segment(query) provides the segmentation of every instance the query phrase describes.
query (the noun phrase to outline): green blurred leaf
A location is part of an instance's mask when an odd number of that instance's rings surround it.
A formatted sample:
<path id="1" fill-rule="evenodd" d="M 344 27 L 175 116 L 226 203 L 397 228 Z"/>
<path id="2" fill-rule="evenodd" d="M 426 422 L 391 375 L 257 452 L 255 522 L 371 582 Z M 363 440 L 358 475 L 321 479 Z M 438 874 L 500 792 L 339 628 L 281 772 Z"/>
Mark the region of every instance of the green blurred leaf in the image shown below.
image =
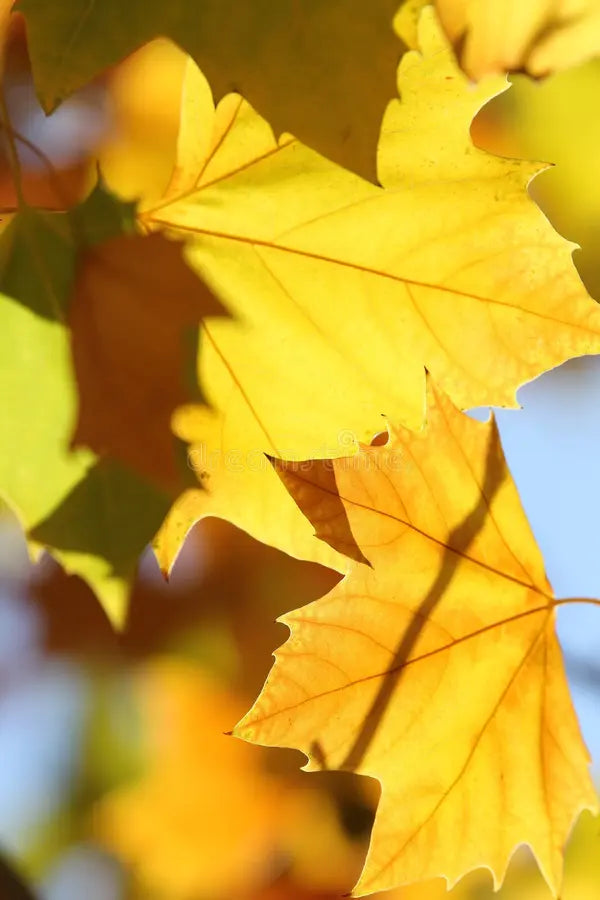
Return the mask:
<path id="1" fill-rule="evenodd" d="M 330 158 L 375 181 L 376 175 L 376 145 L 384 109 L 395 93 L 395 70 L 405 46 L 393 32 L 392 21 L 401 0 L 373 0 L 365 5 L 352 0 L 235 0 L 227 3 L 222 0 L 127 0 L 104 0 L 99 4 L 83 0 L 63 0 L 59 5 L 42 0 L 22 0 L 17 6 L 27 19 L 30 54 L 38 93 L 45 109 L 50 112 L 66 96 L 152 38 L 160 36 L 170 37 L 195 59 L 210 82 L 216 99 L 236 89 L 268 120 L 276 132 L 288 131 Z"/>
<path id="2" fill-rule="evenodd" d="M 128 228 L 133 219 L 131 205 L 120 203 L 99 186 L 82 205 L 71 213 L 40 213 L 26 207 L 16 215 L 0 239 L 0 382 L 3 386 L 3 401 L 0 407 L 0 492 L 18 514 L 35 551 L 46 546 L 67 570 L 83 577 L 95 591 L 115 624 L 123 620 L 129 587 L 140 552 L 152 538 L 167 511 L 170 502 L 166 494 L 119 464 L 99 460 L 89 449 L 70 449 L 78 401 L 66 319 L 79 249 Z"/>

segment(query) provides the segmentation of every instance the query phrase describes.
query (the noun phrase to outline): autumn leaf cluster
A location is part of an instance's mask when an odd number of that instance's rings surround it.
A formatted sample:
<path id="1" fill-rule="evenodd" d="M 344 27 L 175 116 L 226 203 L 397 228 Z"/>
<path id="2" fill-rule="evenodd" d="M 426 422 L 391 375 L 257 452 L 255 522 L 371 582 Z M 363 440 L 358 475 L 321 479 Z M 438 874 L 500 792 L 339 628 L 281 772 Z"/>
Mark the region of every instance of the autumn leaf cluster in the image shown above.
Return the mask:
<path id="1" fill-rule="evenodd" d="M 0 112 L 16 202 L 4 211 L 0 241 L 0 493 L 19 516 L 33 555 L 47 549 L 67 570 L 86 579 L 118 628 L 126 618 L 129 590 L 139 556 L 150 542 L 167 576 L 193 523 L 216 516 L 294 557 L 324 564 L 344 576 L 331 593 L 283 618 L 291 631 L 255 704 L 234 730 L 250 742 L 301 749 L 311 770 L 342 769 L 378 778 L 382 791 L 367 861 L 355 891 L 359 895 L 441 876 L 451 885 L 475 867 L 488 867 L 499 885 L 516 846 L 529 843 L 552 891 L 560 888 L 563 846 L 580 811 L 597 808 L 588 759 L 572 706 L 554 624 L 557 602 L 503 456 L 495 422 L 477 423 L 463 413 L 474 406 L 515 406 L 518 386 L 570 358 L 600 352 L 600 311 L 578 277 L 570 243 L 554 230 L 527 190 L 542 164 L 496 156 L 475 146 L 470 131 L 475 114 L 508 86 L 507 71 L 542 76 L 600 54 L 600 11 L 595 0 L 557 3 L 374 0 L 191 2 L 23 0 L 1 6 L 4 37 L 23 17 L 36 90 L 47 113 L 153 37 L 169 37 L 188 54 L 179 113 L 177 152 L 170 176 L 161 187 L 126 197 L 99 168 L 79 202 L 33 203 L 28 196 L 21 157 L 27 149 L 53 174 L 53 164 L 16 128 L 3 95 Z"/>

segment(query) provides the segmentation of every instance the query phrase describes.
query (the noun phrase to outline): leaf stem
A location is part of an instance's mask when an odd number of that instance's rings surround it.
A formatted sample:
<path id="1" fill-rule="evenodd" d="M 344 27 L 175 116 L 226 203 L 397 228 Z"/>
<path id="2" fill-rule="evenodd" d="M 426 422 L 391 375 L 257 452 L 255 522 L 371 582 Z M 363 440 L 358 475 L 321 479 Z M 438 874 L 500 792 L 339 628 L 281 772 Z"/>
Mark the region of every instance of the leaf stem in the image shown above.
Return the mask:
<path id="1" fill-rule="evenodd" d="M 0 126 L 7 135 L 7 139 L 12 133 L 15 143 L 15 153 L 16 151 L 16 142 L 20 143 L 36 156 L 45 167 L 59 202 L 61 203 L 64 210 L 68 209 L 69 203 L 62 186 L 59 173 L 48 156 L 33 142 L 27 138 L 10 124 L 5 121 L 1 121 Z M 53 207 L 48 207 L 46 211 L 61 211 Z M 21 172 L 20 160 L 19 162 L 19 168 Z M 35 207 L 41 210 L 42 207 Z"/>
<path id="2" fill-rule="evenodd" d="M 11 123 L 3 83 L 0 87 L 0 116 L 7 140 L 9 159 L 16 194 L 19 206 L 26 206 L 27 204 L 23 193 L 22 180 L 22 171 L 15 138 L 15 133 Z"/>
<path id="3" fill-rule="evenodd" d="M 553 598 L 552 605 L 557 606 L 575 604 L 585 604 L 592 605 L 600 607 L 600 599 L 592 598 L 578 597 L 576 598 L 554 599 Z"/>

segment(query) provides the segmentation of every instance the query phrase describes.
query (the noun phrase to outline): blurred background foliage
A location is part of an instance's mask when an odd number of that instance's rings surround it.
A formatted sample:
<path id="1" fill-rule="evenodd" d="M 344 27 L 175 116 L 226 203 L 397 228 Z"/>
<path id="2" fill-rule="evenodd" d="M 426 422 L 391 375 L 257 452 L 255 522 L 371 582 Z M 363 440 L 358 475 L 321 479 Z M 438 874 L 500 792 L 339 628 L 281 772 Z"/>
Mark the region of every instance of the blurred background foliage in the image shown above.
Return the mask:
<path id="1" fill-rule="evenodd" d="M 48 556 L 31 565 L 14 517 L 6 510 L 0 512 L 0 846 L 14 874 L 0 864 L 0 900 L 253 900 L 333 900 L 349 892 L 361 868 L 379 792 L 375 782 L 341 773 L 304 774 L 302 754 L 249 747 L 226 734 L 252 702 L 269 671 L 272 650 L 286 639 L 286 628 L 273 622 L 278 615 L 319 597 L 333 586 L 338 576 L 260 545 L 227 523 L 209 519 L 192 530 L 169 583 L 164 582 L 150 550 L 141 561 L 125 632 L 116 636 L 91 592 L 79 578 L 66 576 Z M 168 180 L 174 156 L 184 56 L 170 43 L 156 40 L 65 103 L 51 118 L 44 117 L 33 92 L 23 27 L 17 18 L 11 29 L 6 58 L 6 88 L 13 125 L 34 147 L 22 147 L 25 196 L 34 205 L 61 209 L 84 197 L 100 168 L 111 188 L 127 198 L 159 196 Z M 574 257 L 590 293 L 600 300 L 600 169 L 599 60 L 538 83 L 517 75 L 510 90 L 483 109 L 472 127 L 475 142 L 495 152 L 556 163 L 533 182 L 530 190 L 558 230 L 581 246 Z M 586 815 L 576 829 L 568 850 L 563 900 L 596 900 L 600 894 L 600 822 Z M 511 865 L 501 900 L 548 900 L 550 894 L 526 851 L 520 849 Z M 488 873 L 480 871 L 467 876 L 450 895 L 458 900 L 481 900 L 494 896 Z M 443 881 L 392 891 L 389 900 L 439 900 L 446 895 Z M 0 206 L 4 225 L 16 200 L 4 146 L 0 158 Z"/>

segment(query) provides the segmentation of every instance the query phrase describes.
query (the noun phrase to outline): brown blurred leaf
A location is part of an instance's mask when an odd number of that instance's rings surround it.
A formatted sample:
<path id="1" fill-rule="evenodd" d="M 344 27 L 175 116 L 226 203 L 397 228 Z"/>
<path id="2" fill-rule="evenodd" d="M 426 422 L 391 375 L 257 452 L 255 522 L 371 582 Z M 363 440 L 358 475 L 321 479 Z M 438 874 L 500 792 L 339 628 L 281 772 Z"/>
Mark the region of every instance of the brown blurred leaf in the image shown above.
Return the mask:
<path id="1" fill-rule="evenodd" d="M 148 236 L 122 236 L 86 250 L 80 265 L 70 310 L 73 356 L 79 391 L 79 407 L 73 445 L 87 445 L 100 455 L 110 455 L 162 486 L 171 489 L 185 483 L 183 461 L 177 459 L 176 440 L 170 430 L 171 415 L 176 407 L 193 399 L 194 371 L 196 347 L 192 337 L 202 317 L 224 315 L 224 309 L 208 288 L 183 260 L 183 245 L 156 234 Z M 192 332 L 187 348 L 190 378 L 186 379 L 182 360 L 186 360 L 186 331 L 188 326 Z"/>
<path id="2" fill-rule="evenodd" d="M 0 858 L 0 896 L 1 900 L 36 900 L 35 895 L 15 873 L 9 866 L 1 856 Z"/>

